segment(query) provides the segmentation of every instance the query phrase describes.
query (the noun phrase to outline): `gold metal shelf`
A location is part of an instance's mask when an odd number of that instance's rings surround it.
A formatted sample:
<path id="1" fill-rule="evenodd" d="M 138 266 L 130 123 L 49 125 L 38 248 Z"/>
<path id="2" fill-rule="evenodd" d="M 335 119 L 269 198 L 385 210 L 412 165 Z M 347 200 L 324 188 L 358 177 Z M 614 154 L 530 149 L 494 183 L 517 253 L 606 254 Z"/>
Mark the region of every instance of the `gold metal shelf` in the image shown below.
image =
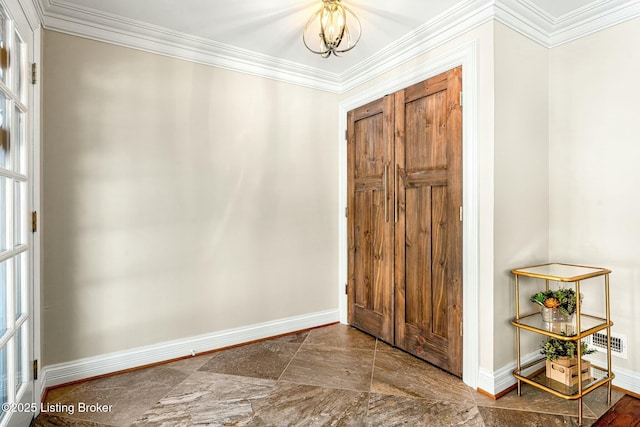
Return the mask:
<path id="1" fill-rule="evenodd" d="M 611 330 L 612 322 L 610 316 L 609 269 L 568 264 L 552 263 L 510 270 L 515 275 L 515 318 L 510 322 L 516 327 L 516 369 L 512 372 L 517 381 L 517 392 L 521 396 L 521 384 L 525 383 L 564 399 L 578 401 L 578 423 L 582 426 L 583 414 L 582 397 L 601 386 L 608 385 L 607 404 L 611 404 L 611 383 L 614 377 L 611 367 Z M 591 365 L 590 372 L 590 379 L 584 379 L 578 374 L 577 384 L 571 387 L 546 377 L 545 358 L 539 359 L 525 365 L 521 364 L 520 334 L 522 329 L 545 336 L 565 341 L 577 341 L 601 330 L 607 330 L 607 369 Z M 549 290 L 550 281 L 574 283 L 576 295 L 581 295 L 580 288 L 581 280 L 604 276 L 604 287 L 606 318 L 581 313 L 581 299 L 577 298 L 575 315 L 571 322 L 544 322 L 540 313 L 520 315 L 520 300 L 519 277 L 527 277 L 545 280 L 545 288 Z M 577 356 L 580 360 L 582 356 L 581 346 L 577 345 Z"/>
<path id="2" fill-rule="evenodd" d="M 580 393 L 578 384 L 570 386 L 546 377 L 545 366 L 545 359 L 541 358 L 520 368 L 513 371 L 514 377 L 528 384 L 557 396 L 566 400 L 577 400 L 603 385 L 612 381 L 616 377 L 613 373 L 609 376 L 607 369 L 598 366 L 592 365 L 590 369 L 591 379 L 582 381 L 583 392 Z"/>
<path id="3" fill-rule="evenodd" d="M 540 265 L 510 270 L 512 273 L 518 276 L 523 276 L 543 279 L 561 282 L 574 282 L 611 273 L 612 271 L 604 268 L 583 266 L 568 264 L 554 263 Z"/>
<path id="4" fill-rule="evenodd" d="M 568 323 L 564 324 L 564 334 L 559 330 L 557 331 L 552 329 L 552 324 L 547 322 L 543 322 L 540 313 L 532 313 L 511 321 L 514 326 L 557 339 L 567 341 L 574 341 L 585 338 L 594 333 L 612 326 L 612 321 L 607 322 L 606 319 L 581 313 L 580 322 L 581 333 L 576 335 L 575 330 L 576 326 Z"/>

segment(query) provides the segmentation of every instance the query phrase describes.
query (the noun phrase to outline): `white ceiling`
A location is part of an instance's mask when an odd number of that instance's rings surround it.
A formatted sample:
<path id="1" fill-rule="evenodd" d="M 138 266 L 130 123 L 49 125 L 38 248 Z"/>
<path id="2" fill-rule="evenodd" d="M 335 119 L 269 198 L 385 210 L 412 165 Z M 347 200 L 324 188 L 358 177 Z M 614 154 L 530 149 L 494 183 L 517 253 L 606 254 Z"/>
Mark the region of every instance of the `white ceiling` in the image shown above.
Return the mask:
<path id="1" fill-rule="evenodd" d="M 52 0 L 53 4 L 78 6 L 85 9 L 122 17 L 260 53 L 332 72 L 339 73 L 376 54 L 379 50 L 406 35 L 465 0 L 344 0 L 344 4 L 349 6 L 361 20 L 363 35 L 358 47 L 341 58 L 332 57 L 324 59 L 307 51 L 302 42 L 301 35 L 305 23 L 320 4 L 320 0 L 110 0 Z M 591 3 L 590 0 L 530 0 L 554 18 Z"/>
<path id="2" fill-rule="evenodd" d="M 48 28 L 180 57 L 188 57 L 192 51 L 194 60 L 234 69 L 233 63 L 259 64 L 269 77 L 276 78 L 283 72 L 295 80 L 302 75 L 303 79 L 322 80 L 328 85 L 344 82 L 374 66 L 393 54 L 414 45 L 465 30 L 493 18 L 510 26 L 544 45 L 553 46 L 629 18 L 629 13 L 640 14 L 640 0 L 342 0 L 355 12 L 362 24 L 362 38 L 358 45 L 343 57 L 322 58 L 306 50 L 302 41 L 302 30 L 308 19 L 321 4 L 321 0 L 38 0 L 40 20 Z M 314 82 L 303 83 L 314 87 Z"/>
<path id="3" fill-rule="evenodd" d="M 363 29 L 363 35 L 358 47 L 342 58 L 333 57 L 324 59 L 307 51 L 302 42 L 302 29 L 309 18 L 318 7 L 320 0 L 110 0 L 67 0 L 68 3 L 144 22 L 237 47 L 333 72 L 340 72 L 376 53 L 381 48 L 400 38 L 452 6 L 460 0 L 345 0 L 345 4 L 353 10 L 361 21 Z"/>

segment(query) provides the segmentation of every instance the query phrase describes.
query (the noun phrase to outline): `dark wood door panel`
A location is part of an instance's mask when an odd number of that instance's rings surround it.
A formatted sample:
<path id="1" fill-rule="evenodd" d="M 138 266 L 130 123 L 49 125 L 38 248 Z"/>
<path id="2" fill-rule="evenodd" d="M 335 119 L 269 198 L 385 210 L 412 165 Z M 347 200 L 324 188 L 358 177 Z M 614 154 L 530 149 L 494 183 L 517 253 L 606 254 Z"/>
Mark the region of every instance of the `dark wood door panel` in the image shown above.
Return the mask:
<path id="1" fill-rule="evenodd" d="M 405 241 L 405 291 L 406 297 L 405 322 L 423 329 L 427 333 L 447 338 L 448 334 L 447 326 L 448 288 L 446 284 L 447 246 L 446 218 L 447 188 L 443 186 L 423 186 L 406 189 Z"/>
<path id="2" fill-rule="evenodd" d="M 349 323 L 457 375 L 462 376 L 462 232 L 459 215 L 462 199 L 462 131 L 460 98 L 461 82 L 461 68 L 456 68 L 359 108 L 348 113 L 348 169 Z"/>
<path id="3" fill-rule="evenodd" d="M 393 106 L 391 98 L 384 98 L 348 113 L 348 168 L 349 192 L 348 209 L 349 283 L 349 323 L 392 344 L 394 337 L 393 296 L 393 225 L 390 206 L 391 192 L 389 168 L 392 160 L 393 122 Z"/>
<path id="4" fill-rule="evenodd" d="M 396 331 L 396 346 L 430 362 L 456 375 L 462 375 L 461 311 L 462 307 L 462 253 L 461 225 L 458 214 L 461 205 L 462 187 L 461 115 L 459 101 L 461 69 L 455 69 L 395 94 L 395 113 L 396 121 L 395 156 L 398 167 L 398 221 L 395 235 Z"/>

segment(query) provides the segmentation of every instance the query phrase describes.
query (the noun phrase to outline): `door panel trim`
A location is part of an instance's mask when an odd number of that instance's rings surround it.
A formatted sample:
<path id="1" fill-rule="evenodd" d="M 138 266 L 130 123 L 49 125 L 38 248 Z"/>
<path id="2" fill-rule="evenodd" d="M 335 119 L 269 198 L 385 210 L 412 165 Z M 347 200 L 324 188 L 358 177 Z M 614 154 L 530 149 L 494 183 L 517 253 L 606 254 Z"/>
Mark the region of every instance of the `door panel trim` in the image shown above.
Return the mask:
<path id="1" fill-rule="evenodd" d="M 458 66 L 463 66 L 462 84 L 465 95 L 465 103 L 463 109 L 463 128 L 462 132 L 463 158 L 463 245 L 463 380 L 469 387 L 477 388 L 479 373 L 479 272 L 478 182 L 477 127 L 477 83 L 478 79 L 477 62 L 477 39 L 463 44 L 444 55 L 431 58 L 409 70 L 369 88 L 365 91 L 343 100 L 339 107 L 339 126 L 338 133 L 339 149 L 338 216 L 339 258 L 337 287 L 340 317 L 342 323 L 347 324 L 348 301 L 344 291 L 344 284 L 347 280 L 348 253 L 347 240 L 347 221 L 344 215 L 347 199 L 347 160 L 345 134 L 347 127 L 347 112 L 382 97 L 442 73 Z"/>

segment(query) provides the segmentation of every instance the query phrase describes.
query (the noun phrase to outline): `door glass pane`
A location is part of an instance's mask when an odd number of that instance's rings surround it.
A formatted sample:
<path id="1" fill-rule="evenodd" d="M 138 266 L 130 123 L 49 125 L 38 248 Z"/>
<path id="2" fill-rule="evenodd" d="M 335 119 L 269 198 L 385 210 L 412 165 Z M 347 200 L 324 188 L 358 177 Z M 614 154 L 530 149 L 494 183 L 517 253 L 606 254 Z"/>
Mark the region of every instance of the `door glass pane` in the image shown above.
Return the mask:
<path id="1" fill-rule="evenodd" d="M 17 31 L 14 33 L 14 49 L 13 53 L 14 69 L 14 87 L 15 93 L 23 103 L 25 100 L 24 80 L 25 76 L 24 70 L 25 66 L 25 47 L 22 39 Z"/>
<path id="2" fill-rule="evenodd" d="M 14 151 L 16 151 L 16 155 L 15 159 L 16 165 L 15 171 L 24 175 L 26 175 L 26 156 L 27 154 L 25 149 L 26 145 L 25 118 L 25 114 L 17 107 L 15 107 L 14 114 L 14 126 L 12 130 Z"/>
<path id="3" fill-rule="evenodd" d="M 10 179 L 4 177 L 0 177 L 0 252 L 6 251 L 9 246 L 9 238 L 12 214 L 11 207 L 12 204 L 11 195 Z"/>
<path id="4" fill-rule="evenodd" d="M 6 37 L 7 29 L 7 20 L 1 6 L 0 7 L 0 79 L 6 83 L 7 79 L 7 71 L 9 62 L 7 41 Z"/>
<path id="5" fill-rule="evenodd" d="M 15 181 L 15 205 L 17 209 L 15 216 L 14 246 L 18 246 L 27 243 L 27 224 L 28 220 L 27 215 L 27 186 L 26 182 Z"/>
<path id="6" fill-rule="evenodd" d="M 27 270 L 27 265 L 28 261 L 27 256 L 27 252 L 24 252 L 16 257 L 15 284 L 15 306 L 16 320 L 18 320 L 21 315 L 25 313 L 26 307 L 25 308 L 26 300 Z"/>
<path id="7" fill-rule="evenodd" d="M 8 122 L 7 111 L 6 105 L 7 105 L 6 97 L 2 94 L 0 94 L 0 168 L 8 169 L 11 163 L 10 160 L 10 147 Z"/>
<path id="8" fill-rule="evenodd" d="M 0 337 L 2 337 L 7 330 L 7 323 L 8 319 L 7 312 L 7 301 L 9 281 L 8 278 L 8 266 L 9 260 L 0 263 Z"/>
<path id="9" fill-rule="evenodd" d="M 25 341 L 23 337 L 27 336 L 26 328 L 28 327 L 26 321 L 22 326 L 18 332 L 16 336 L 16 344 L 15 348 L 16 352 L 15 357 L 16 355 L 16 371 L 15 375 L 16 392 L 20 389 L 21 385 L 25 383 L 28 379 L 26 373 L 27 375 L 27 363 L 25 347 Z"/>

